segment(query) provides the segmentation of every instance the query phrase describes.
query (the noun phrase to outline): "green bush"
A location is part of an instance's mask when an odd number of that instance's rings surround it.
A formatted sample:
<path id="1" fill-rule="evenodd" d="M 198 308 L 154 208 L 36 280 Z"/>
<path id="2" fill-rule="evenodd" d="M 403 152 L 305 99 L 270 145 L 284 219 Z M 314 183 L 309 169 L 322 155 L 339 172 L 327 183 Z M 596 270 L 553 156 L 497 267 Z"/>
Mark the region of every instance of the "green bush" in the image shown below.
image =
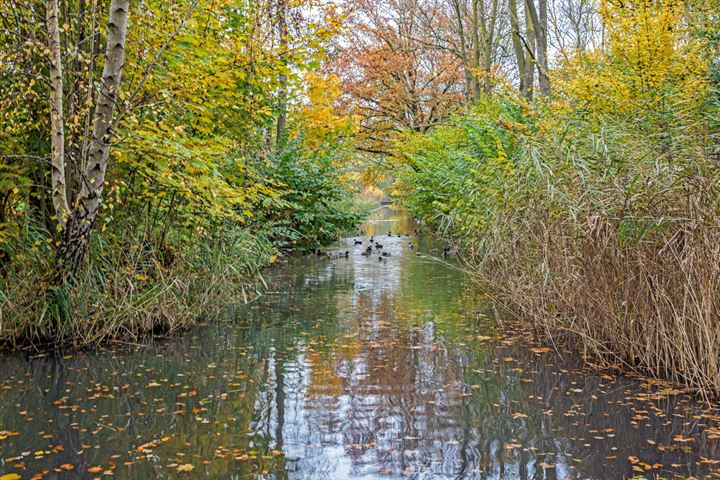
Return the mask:
<path id="1" fill-rule="evenodd" d="M 366 213 L 353 207 L 351 200 L 355 191 L 350 183 L 344 179 L 342 170 L 339 166 L 343 156 L 350 153 L 339 148 L 320 149 L 310 152 L 305 151 L 298 139 L 290 142 L 264 165 L 262 173 L 280 193 L 277 197 L 267 197 L 264 201 L 262 221 L 272 225 L 271 229 L 280 246 L 287 248 L 312 248 L 326 244 L 336 239 L 356 225 Z"/>
<path id="2" fill-rule="evenodd" d="M 513 184 L 518 173 L 519 136 L 535 130 L 521 102 L 514 98 L 488 99 L 473 108 L 470 115 L 451 119 L 448 125 L 436 129 L 427 134 L 407 134 L 396 150 L 403 152 L 399 167 L 400 171 L 395 188 L 401 203 L 416 217 L 432 228 L 441 230 L 448 236 L 466 242 L 476 237 L 477 232 L 491 230 L 496 215 L 510 207 Z"/>

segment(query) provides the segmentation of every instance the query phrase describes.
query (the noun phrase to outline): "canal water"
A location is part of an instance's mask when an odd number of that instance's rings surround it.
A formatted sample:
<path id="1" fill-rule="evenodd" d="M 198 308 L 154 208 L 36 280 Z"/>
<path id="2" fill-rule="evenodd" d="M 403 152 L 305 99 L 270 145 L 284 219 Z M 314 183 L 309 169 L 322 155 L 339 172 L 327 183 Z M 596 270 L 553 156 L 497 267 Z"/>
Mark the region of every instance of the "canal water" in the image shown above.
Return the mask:
<path id="1" fill-rule="evenodd" d="M 509 331 L 497 327 L 489 304 L 431 238 L 415 238 L 413 221 L 389 207 L 380 209 L 362 226 L 361 247 L 348 238 L 329 250 L 345 254 L 336 259 L 316 255 L 293 259 L 264 273 L 268 290 L 252 303 L 227 310 L 223 316 L 179 338 L 134 347 L 126 345 L 91 352 L 37 356 L 13 355 L 0 358 L 0 479 L 60 478 L 369 479 L 597 479 L 710 477 L 720 470 L 720 412 L 714 406 L 697 402 L 676 388 L 583 369 L 571 354 L 559 355 L 532 341 L 522 328 Z M 361 255 L 371 234 L 389 255 Z"/>

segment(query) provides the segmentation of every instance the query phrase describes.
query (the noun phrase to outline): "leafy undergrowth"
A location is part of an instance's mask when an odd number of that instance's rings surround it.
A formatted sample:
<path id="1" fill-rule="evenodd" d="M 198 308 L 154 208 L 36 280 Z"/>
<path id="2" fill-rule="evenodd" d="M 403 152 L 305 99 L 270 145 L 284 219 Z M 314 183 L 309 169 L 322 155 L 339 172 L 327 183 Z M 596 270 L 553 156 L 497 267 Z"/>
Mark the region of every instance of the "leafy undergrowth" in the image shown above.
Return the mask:
<path id="1" fill-rule="evenodd" d="M 74 284 L 57 287 L 53 277 L 54 266 L 45 262 L 47 257 L 40 252 L 28 264 L 28 268 L 9 272 L 0 291 L 3 319 L 0 341 L 8 348 L 23 347 L 86 346 L 109 340 L 132 342 L 142 337 L 170 334 L 193 325 L 202 314 L 210 314 L 225 302 L 247 301 L 258 294 L 258 271 L 275 261 L 278 254 L 269 238 L 241 229 L 224 232 L 222 238 L 199 241 L 180 254 L 156 250 L 149 244 L 138 243 L 110 249 L 95 244 L 91 261 L 79 274 Z"/>
<path id="2" fill-rule="evenodd" d="M 166 335 L 193 326 L 201 315 L 213 315 L 223 304 L 247 302 L 262 291 L 263 282 L 260 270 L 276 261 L 283 251 L 317 247 L 337 239 L 366 215 L 366 206 L 352 202 L 354 190 L 342 167 L 347 150 L 341 145 L 310 150 L 298 139 L 291 141 L 268 158 L 257 158 L 243 175 L 247 186 L 228 194 L 210 183 L 189 193 L 175 190 L 168 196 L 163 185 L 143 184 L 149 191 L 142 195 L 133 194 L 127 185 L 116 189 L 100 231 L 92 235 L 89 253 L 73 282 L 58 282 L 58 234 L 44 226 L 34 211 L 23 204 L 0 237 L 0 347 L 45 347 L 93 345 L 110 339 L 131 342 L 145 336 Z"/>

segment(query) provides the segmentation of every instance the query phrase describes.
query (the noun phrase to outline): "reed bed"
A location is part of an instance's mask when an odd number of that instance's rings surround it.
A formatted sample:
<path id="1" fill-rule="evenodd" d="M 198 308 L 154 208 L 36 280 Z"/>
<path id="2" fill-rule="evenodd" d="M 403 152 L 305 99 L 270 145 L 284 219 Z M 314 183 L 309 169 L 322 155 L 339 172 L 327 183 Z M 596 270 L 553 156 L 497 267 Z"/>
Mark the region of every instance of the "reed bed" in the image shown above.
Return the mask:
<path id="1" fill-rule="evenodd" d="M 549 342 L 575 348 L 588 362 L 603 368 L 610 367 L 685 384 L 706 397 L 720 398 L 720 164 L 718 103 L 707 102 L 704 110 L 689 112 L 670 104 L 664 111 L 644 110 L 641 120 L 604 114 L 591 117 L 582 111 L 539 128 L 521 114 L 510 118 L 501 100 L 453 123 L 451 133 L 432 134 L 407 142 L 407 161 L 413 168 L 399 186 L 400 198 L 419 218 L 459 246 L 470 272 L 487 286 L 512 313 L 513 320 L 532 324 Z M 530 128 L 506 127 L 526 124 Z"/>
<path id="2" fill-rule="evenodd" d="M 53 267 L 41 263 L 48 257 L 40 254 L 34 259 L 29 259 L 25 269 L 16 269 L 8 273 L 0 285 L 0 341 L 5 348 L 83 347 L 114 340 L 133 342 L 148 336 L 164 336 L 190 327 L 228 302 L 243 303 L 258 295 L 262 288 L 259 270 L 273 261 L 277 252 L 270 240 L 241 229 L 224 232 L 221 238 L 200 240 L 178 258 L 140 241 L 130 242 L 126 248 L 105 249 L 95 244 L 91 262 L 82 271 L 71 288 L 56 287 L 52 277 L 42 278 Z"/>

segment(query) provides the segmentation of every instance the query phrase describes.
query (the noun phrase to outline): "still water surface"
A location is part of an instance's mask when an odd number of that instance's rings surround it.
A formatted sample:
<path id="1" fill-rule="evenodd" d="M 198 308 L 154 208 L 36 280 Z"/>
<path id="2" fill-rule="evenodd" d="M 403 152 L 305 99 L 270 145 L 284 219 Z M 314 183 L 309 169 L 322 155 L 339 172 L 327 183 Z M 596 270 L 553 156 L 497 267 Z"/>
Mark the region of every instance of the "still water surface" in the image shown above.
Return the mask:
<path id="1" fill-rule="evenodd" d="M 265 274 L 269 290 L 253 303 L 228 311 L 222 319 L 180 338 L 136 348 L 30 358 L 20 355 L 0 357 L 0 474 L 17 473 L 22 478 L 113 478 L 442 479 L 624 479 L 643 471 L 647 478 L 712 475 L 719 467 L 718 411 L 667 388 L 594 372 L 583 372 L 569 355 L 561 357 L 496 329 L 491 311 L 459 270 L 438 260 L 432 239 L 402 236 L 414 231 L 414 224 L 401 213 L 383 207 L 361 229 L 379 239 L 391 256 L 385 261 L 363 255 L 350 238 L 335 246 L 335 251 L 350 251 L 349 259 L 333 260 L 314 256 L 296 259 Z"/>

